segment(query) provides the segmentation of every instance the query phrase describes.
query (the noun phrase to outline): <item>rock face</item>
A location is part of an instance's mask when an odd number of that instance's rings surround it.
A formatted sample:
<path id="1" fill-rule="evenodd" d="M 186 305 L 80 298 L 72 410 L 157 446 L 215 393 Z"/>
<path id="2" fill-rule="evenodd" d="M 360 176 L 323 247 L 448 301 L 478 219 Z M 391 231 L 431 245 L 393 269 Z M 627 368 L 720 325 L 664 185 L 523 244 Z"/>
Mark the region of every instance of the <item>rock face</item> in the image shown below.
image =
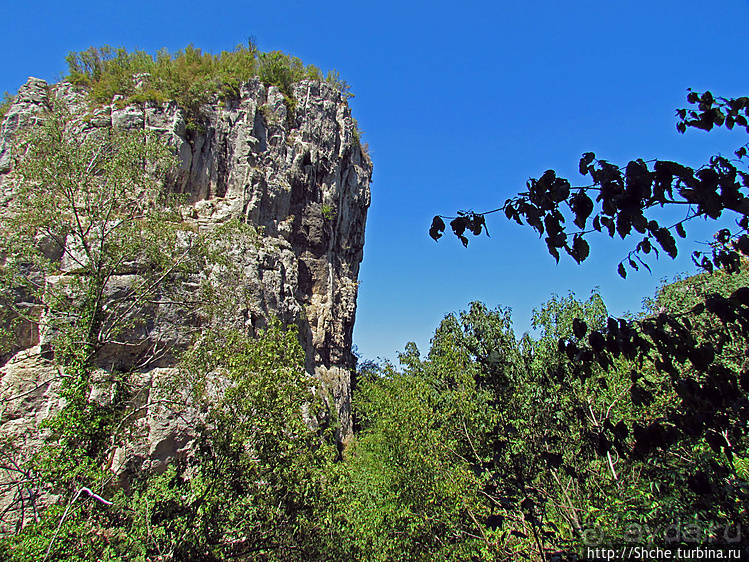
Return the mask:
<path id="1" fill-rule="evenodd" d="M 178 154 L 179 170 L 171 188 L 183 195 L 187 203 L 182 212 L 200 229 L 210 230 L 234 219 L 256 226 L 262 240 L 250 246 L 228 243 L 227 255 L 242 270 L 242 287 L 228 287 L 246 295 L 233 320 L 251 330 L 263 327 L 273 317 L 299 327 L 300 339 L 306 355 L 306 369 L 325 383 L 338 411 L 343 437 L 351 432 L 351 373 L 356 364 L 351 350 L 356 304 L 358 272 L 363 253 L 365 222 L 370 199 L 371 162 L 360 145 L 356 126 L 345 98 L 331 85 L 306 80 L 293 86 L 295 104 L 291 113 L 282 93 L 255 80 L 242 86 L 238 100 L 205 105 L 203 127 L 190 126 L 183 110 L 174 103 L 145 103 L 126 105 L 118 99 L 111 105 L 92 109 L 83 93 L 66 83 L 51 85 L 32 77 L 20 90 L 0 128 L 0 191 L 5 206 L 13 197 L 13 133 L 34 125 L 39 115 L 61 101 L 73 115 L 83 116 L 82 134 L 105 127 L 154 130 Z M 0 372 L 0 435 L 33 449 L 38 443 L 37 424 L 60 408 L 56 367 L 41 353 L 46 339 L 44 328 L 28 322 L 19 328 L 12 355 L 5 357 Z M 148 438 L 141 448 L 140 460 L 152 466 L 184 451 L 191 439 L 189 420 L 172 418 L 147 391 L 170 365 L 162 364 L 136 373 L 145 389 L 138 422 Z M 108 357 L 127 366 L 127 357 Z M 126 451 L 117 451 L 115 457 L 122 457 Z"/>

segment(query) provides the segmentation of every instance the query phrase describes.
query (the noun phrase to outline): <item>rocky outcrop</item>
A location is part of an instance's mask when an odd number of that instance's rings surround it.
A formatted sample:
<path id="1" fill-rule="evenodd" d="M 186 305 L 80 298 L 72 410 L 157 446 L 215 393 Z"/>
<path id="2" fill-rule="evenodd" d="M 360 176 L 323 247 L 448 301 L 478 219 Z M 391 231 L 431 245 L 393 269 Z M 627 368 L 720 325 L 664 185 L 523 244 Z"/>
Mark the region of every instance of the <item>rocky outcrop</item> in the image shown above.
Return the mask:
<path id="1" fill-rule="evenodd" d="M 370 200 L 371 161 L 360 146 L 357 129 L 345 98 L 332 85 L 307 80 L 293 86 L 293 109 L 276 87 L 269 87 L 256 80 L 244 84 L 237 99 L 203 106 L 199 127 L 191 123 L 185 111 L 174 103 L 149 103 L 127 104 L 117 99 L 109 106 L 91 107 L 84 93 L 65 83 L 50 85 L 32 78 L 20 89 L 0 128 L 0 189 L 5 207 L 13 198 L 13 140 L 15 132 L 33 126 L 38 116 L 60 102 L 79 118 L 82 136 L 107 127 L 154 130 L 177 153 L 179 166 L 170 188 L 184 196 L 183 216 L 200 230 L 212 230 L 235 218 L 255 226 L 260 238 L 254 242 L 227 241 L 226 254 L 243 274 L 238 278 L 227 278 L 226 284 L 241 282 L 242 287 L 228 287 L 244 295 L 231 320 L 250 330 L 262 328 L 273 317 L 298 326 L 308 371 L 324 381 L 339 413 L 342 437 L 351 432 L 351 373 L 356 363 L 351 351 L 356 304 L 358 270 L 362 257 L 366 216 Z M 15 346 L 0 370 L 0 435 L 31 450 L 39 444 L 38 423 L 59 409 L 57 367 L 43 354 L 45 339 L 54 338 L 37 325 L 28 322 L 18 328 Z M 115 453 L 111 464 L 125 465 L 134 455 L 147 466 L 154 466 L 189 447 L 191 420 L 169 412 L 150 391 L 172 366 L 164 362 L 134 372 L 143 390 L 138 422 L 147 442 Z M 106 361 L 128 367 L 128 357 L 118 357 L 114 349 Z M 138 272 L 124 274 L 115 284 L 127 286 Z M 168 313 L 155 308 L 149 312 L 156 320 Z M 90 399 L 106 400 L 106 390 L 98 393 Z M 179 319 L 171 319 L 171 329 L 179 331 Z"/>

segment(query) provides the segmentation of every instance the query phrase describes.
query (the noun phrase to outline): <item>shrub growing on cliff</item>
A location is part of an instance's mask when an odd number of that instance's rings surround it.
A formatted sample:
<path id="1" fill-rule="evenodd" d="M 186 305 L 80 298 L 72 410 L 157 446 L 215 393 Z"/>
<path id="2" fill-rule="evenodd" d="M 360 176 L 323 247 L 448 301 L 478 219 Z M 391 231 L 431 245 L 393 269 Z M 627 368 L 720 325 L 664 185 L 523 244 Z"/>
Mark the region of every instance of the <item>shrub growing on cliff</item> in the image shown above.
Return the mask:
<path id="1" fill-rule="evenodd" d="M 1 122 L 13 102 L 14 98 L 6 91 L 3 95 L 2 101 L 0 101 L 0 122 Z"/>
<path id="2" fill-rule="evenodd" d="M 102 474 L 99 468 L 122 437 L 114 429 L 125 414 L 131 395 L 125 365 L 109 363 L 104 370 L 97 362 L 104 348 L 130 349 L 132 364 L 148 365 L 167 351 L 144 327 L 144 312 L 162 298 L 178 309 L 177 286 L 165 280 L 187 270 L 194 257 L 194 245 L 177 243 L 184 231 L 173 213 L 166 210 L 158 177 L 172 165 L 164 146 L 149 134 L 109 130 L 83 135 L 71 115 L 60 109 L 43 117 L 40 127 L 17 139 L 16 195 L 0 223 L 0 254 L 4 257 L 0 271 L 0 308 L 7 332 L 16 333 L 17 325 L 39 326 L 46 357 L 59 369 L 60 394 L 66 401 L 60 412 L 47 422 L 50 440 L 33 465 L 34 487 L 66 496 L 75 493 L 81 485 L 93 488 Z M 109 388 L 105 403 L 90 398 L 95 388 Z M 25 495 L 20 491 L 17 500 L 23 504 Z M 39 494 L 31 494 L 32 508 Z"/>
<path id="3" fill-rule="evenodd" d="M 304 371 L 303 354 L 295 329 L 284 330 L 276 322 L 253 339 L 233 330 L 206 334 L 186 355 L 174 382 L 181 390 L 188 386 L 203 414 L 196 445 L 189 458 L 172 462 L 162 474 L 148 472 L 137 474 L 128 491 L 107 485 L 103 471 L 95 489 L 113 503 L 109 505 L 83 497 L 71 504 L 64 520 L 62 507 L 53 507 L 42 513 L 39 522 L 30 524 L 18 536 L 0 541 L 0 551 L 6 560 L 37 562 L 49 548 L 49 560 L 139 560 L 214 561 L 231 559 L 301 561 L 330 560 L 326 549 L 329 542 L 335 485 L 331 468 L 336 452 L 333 435 L 315 423 L 325 408 L 315 381 Z"/>
<path id="4" fill-rule="evenodd" d="M 194 476 L 181 484 L 195 501 L 179 507 L 179 517 L 164 513 L 161 524 L 175 546 L 175 555 L 189 551 L 210 553 L 216 560 L 242 556 L 268 560 L 325 560 L 327 500 L 331 495 L 330 469 L 337 453 L 332 429 L 326 430 L 318 417 L 326 411 L 319 384 L 304 371 L 304 355 L 295 329 L 282 330 L 277 321 L 254 340 L 234 330 L 209 334 L 183 359 L 179 384 L 190 381 L 193 387 L 196 404 L 204 406 L 208 413 L 199 440 L 196 457 L 191 464 Z"/>
<path id="5" fill-rule="evenodd" d="M 276 51 L 266 53 L 259 51 L 252 41 L 247 46 L 239 45 L 232 51 L 224 51 L 217 55 L 206 53 L 191 45 L 172 54 L 165 49 L 158 52 L 155 57 L 143 51 L 129 52 L 123 48 L 114 49 L 109 46 L 98 48 L 92 47 L 82 52 L 71 52 L 67 57 L 69 72 L 67 79 L 74 84 L 90 89 L 92 99 L 99 103 L 110 103 L 116 95 L 122 96 L 128 101 L 161 101 L 174 100 L 196 117 L 201 107 L 216 95 L 224 99 L 237 99 L 242 84 L 257 76 L 266 84 L 277 86 L 290 102 L 292 98 L 291 84 L 306 79 L 327 81 L 337 87 L 345 97 L 350 96 L 348 86 L 334 70 L 324 77 L 320 69 L 312 65 L 305 65 L 299 58 Z"/>

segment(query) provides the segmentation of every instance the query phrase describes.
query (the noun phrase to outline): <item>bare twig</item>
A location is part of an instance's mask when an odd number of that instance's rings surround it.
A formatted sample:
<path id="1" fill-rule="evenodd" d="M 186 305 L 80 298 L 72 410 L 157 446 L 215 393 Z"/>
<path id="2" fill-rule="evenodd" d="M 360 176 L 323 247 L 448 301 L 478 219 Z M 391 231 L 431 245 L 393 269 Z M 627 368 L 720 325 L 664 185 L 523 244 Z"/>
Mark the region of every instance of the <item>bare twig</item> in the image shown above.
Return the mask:
<path id="1" fill-rule="evenodd" d="M 48 546 L 43 562 L 47 561 L 53 545 L 57 537 L 70 508 L 80 495 L 84 492 L 94 499 L 108 506 L 114 505 L 113 503 L 96 494 L 86 487 L 82 487 L 71 500 L 61 518 L 54 535 Z"/>

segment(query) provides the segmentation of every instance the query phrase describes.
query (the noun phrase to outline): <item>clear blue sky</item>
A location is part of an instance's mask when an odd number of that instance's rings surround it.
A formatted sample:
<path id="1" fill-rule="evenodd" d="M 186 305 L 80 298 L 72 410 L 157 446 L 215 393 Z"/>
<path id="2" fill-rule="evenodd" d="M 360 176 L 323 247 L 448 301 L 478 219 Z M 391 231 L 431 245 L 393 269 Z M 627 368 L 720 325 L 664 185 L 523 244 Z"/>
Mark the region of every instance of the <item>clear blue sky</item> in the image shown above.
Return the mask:
<path id="1" fill-rule="evenodd" d="M 375 164 L 354 342 L 365 358 L 392 357 L 411 340 L 426 352 L 433 331 L 445 313 L 464 309 L 472 299 L 512 308 L 517 332 L 528 330 L 531 311 L 555 293 L 573 290 L 582 298 L 599 285 L 611 312 L 637 311 L 662 278 L 692 270 L 685 245 L 677 262 L 664 259 L 653 265 L 653 275 L 644 272 L 622 281 L 614 271 L 630 245 L 592 239 L 592 257 L 581 267 L 564 258 L 556 265 L 534 233 L 493 214 L 489 222 L 490 238 L 471 239 L 468 251 L 451 235 L 436 243 L 426 235 L 433 215 L 493 209 L 524 188 L 526 180 L 552 168 L 578 183 L 577 163 L 582 152 L 590 150 L 618 164 L 637 157 L 671 159 L 698 166 L 716 152 L 729 154 L 747 139 L 741 132 L 676 132 L 675 108 L 684 107 L 687 87 L 727 96 L 748 95 L 749 59 L 746 55 L 749 0 L 719 0 L 709 3 L 686 0 L 527 0 L 523 2 L 444 2 L 342 1 L 144 2 L 65 2 L 30 0 L 4 4 L 1 40 L 0 91 L 14 92 L 30 75 L 54 81 L 65 69 L 66 52 L 105 44 L 155 51 L 163 47 L 173 51 L 190 44 L 215 53 L 230 48 L 254 34 L 262 51 L 283 50 L 325 70 L 335 68 L 351 85 L 356 97 L 350 100 Z M 689 228 L 689 233 L 708 239 L 713 227 Z"/>

